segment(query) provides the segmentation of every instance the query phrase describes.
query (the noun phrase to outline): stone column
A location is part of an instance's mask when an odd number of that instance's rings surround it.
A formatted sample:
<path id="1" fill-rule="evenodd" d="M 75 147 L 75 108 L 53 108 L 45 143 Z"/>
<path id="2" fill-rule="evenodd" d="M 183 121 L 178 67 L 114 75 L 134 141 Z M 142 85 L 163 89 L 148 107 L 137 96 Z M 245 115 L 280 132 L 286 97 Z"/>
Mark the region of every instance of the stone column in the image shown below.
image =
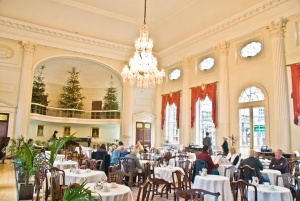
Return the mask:
<path id="1" fill-rule="evenodd" d="M 132 86 L 129 85 L 124 83 L 123 86 L 123 97 L 122 116 L 122 121 L 121 140 L 123 142 L 125 146 L 129 146 L 133 144 L 132 140 L 133 138 L 132 122 L 133 118 L 132 113 L 132 103 L 133 105 L 132 98 Z"/>
<path id="2" fill-rule="evenodd" d="M 161 85 L 157 85 L 156 87 L 156 91 L 155 108 L 155 113 L 156 117 L 155 122 L 156 127 L 155 128 L 155 142 L 154 147 L 161 147 L 164 141 L 163 135 L 161 127 L 161 113 L 162 107 L 161 109 L 162 101 L 162 87 Z"/>
<path id="3" fill-rule="evenodd" d="M 285 64 L 286 64 L 285 57 L 284 34 L 286 22 L 283 18 L 272 22 L 268 25 L 266 27 L 269 31 L 271 39 L 273 73 L 274 93 L 274 109 L 273 107 L 275 121 L 273 129 L 271 136 L 277 140 L 277 148 L 281 148 L 285 152 L 289 152 L 291 143 L 290 127 L 289 104 L 288 98 L 289 96 L 288 91 L 287 78 L 287 74 Z"/>
<path id="4" fill-rule="evenodd" d="M 19 90 L 18 101 L 16 119 L 15 132 L 14 136 L 16 137 L 22 135 L 26 138 L 28 137 L 29 126 L 30 120 L 31 96 L 32 92 L 32 86 L 33 68 L 32 70 L 33 62 L 33 55 L 36 47 L 36 43 L 26 42 L 22 42 L 23 52 L 23 59 L 21 68 L 21 72 Z"/>
<path id="5" fill-rule="evenodd" d="M 219 53 L 220 68 L 219 81 L 219 85 L 217 89 L 219 97 L 218 98 L 217 111 L 218 109 L 218 121 L 217 119 L 218 125 L 218 132 L 216 138 L 216 146 L 220 146 L 222 142 L 223 142 L 222 137 L 228 136 L 230 135 L 229 110 L 229 97 L 228 64 L 228 53 L 230 45 L 228 42 L 224 41 L 215 46 L 215 50 Z"/>
<path id="6" fill-rule="evenodd" d="M 184 147 L 188 146 L 190 142 L 190 110 L 191 112 L 190 103 L 190 91 L 189 86 L 190 70 L 191 58 L 187 57 L 185 57 L 180 61 L 183 71 L 183 77 L 181 99 L 181 108 L 180 113 L 181 111 L 180 118 L 180 144 L 184 144 Z"/>

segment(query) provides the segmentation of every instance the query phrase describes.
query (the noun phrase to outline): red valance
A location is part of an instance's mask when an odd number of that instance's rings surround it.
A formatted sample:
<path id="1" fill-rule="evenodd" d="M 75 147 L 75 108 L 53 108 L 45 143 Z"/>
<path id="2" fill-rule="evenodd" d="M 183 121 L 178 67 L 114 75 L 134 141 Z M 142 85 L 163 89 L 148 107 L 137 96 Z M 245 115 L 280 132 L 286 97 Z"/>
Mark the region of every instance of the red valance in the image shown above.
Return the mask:
<path id="1" fill-rule="evenodd" d="M 162 101 L 161 122 L 161 129 L 163 129 L 163 127 L 165 120 L 166 116 L 165 112 L 167 104 L 172 105 L 174 103 L 177 109 L 176 112 L 176 117 L 177 129 L 179 129 L 179 120 L 180 102 L 180 91 L 176 91 L 178 92 L 169 93 L 171 94 L 166 94 L 162 95 Z"/>
<path id="2" fill-rule="evenodd" d="M 300 114 L 300 64 L 291 64 L 290 67 L 291 65 L 292 83 L 292 94 L 293 100 L 294 118 L 294 124 L 299 125 L 298 118 L 298 117 Z"/>
<path id="3" fill-rule="evenodd" d="M 199 98 L 202 102 L 208 95 L 209 98 L 212 102 L 212 120 L 215 126 L 216 127 L 217 127 L 216 108 L 216 84 L 214 83 L 210 84 L 206 84 L 204 88 L 202 90 L 202 87 L 196 87 L 191 89 L 191 128 L 195 127 L 194 126 L 195 119 L 196 115 L 196 111 L 195 106 L 196 108 L 196 103 L 198 100 Z"/>

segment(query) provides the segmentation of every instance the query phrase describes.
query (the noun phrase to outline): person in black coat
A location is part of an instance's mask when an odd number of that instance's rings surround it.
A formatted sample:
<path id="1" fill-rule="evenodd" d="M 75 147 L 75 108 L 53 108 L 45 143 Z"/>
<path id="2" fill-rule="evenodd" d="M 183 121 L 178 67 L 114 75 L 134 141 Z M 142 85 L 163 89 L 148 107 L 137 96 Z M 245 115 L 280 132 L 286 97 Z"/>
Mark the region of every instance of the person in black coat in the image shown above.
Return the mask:
<path id="1" fill-rule="evenodd" d="M 288 163 L 287 159 L 282 156 L 283 154 L 283 153 L 281 149 L 277 149 L 275 152 L 275 156 L 276 157 L 272 158 L 270 165 L 269 163 L 269 169 L 273 169 L 278 170 L 282 173 L 280 174 L 288 173 Z"/>
<path id="2" fill-rule="evenodd" d="M 222 145 L 223 153 L 223 155 L 227 156 L 229 151 L 227 139 L 227 137 L 223 137 L 224 141 Z"/>

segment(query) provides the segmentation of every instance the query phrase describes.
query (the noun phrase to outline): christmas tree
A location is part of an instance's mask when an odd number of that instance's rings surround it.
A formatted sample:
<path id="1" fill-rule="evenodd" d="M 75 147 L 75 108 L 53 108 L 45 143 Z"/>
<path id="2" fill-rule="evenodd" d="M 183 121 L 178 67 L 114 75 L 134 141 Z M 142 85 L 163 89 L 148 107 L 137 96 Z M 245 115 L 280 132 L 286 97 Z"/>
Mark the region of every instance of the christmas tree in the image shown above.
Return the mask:
<path id="1" fill-rule="evenodd" d="M 103 99 L 104 101 L 104 105 L 103 109 L 106 110 L 118 110 L 118 108 L 117 93 L 116 88 L 113 87 L 113 78 L 111 75 L 111 78 L 110 87 L 106 89 L 106 94 Z"/>
<path id="2" fill-rule="evenodd" d="M 32 92 L 32 102 L 47 106 L 50 101 L 47 101 L 48 94 L 45 94 L 45 85 L 44 81 L 45 77 L 43 71 L 45 68 L 44 64 L 43 66 L 41 66 L 37 73 L 38 74 L 34 76 L 34 78 Z"/>
<path id="3" fill-rule="evenodd" d="M 83 102 L 82 102 L 85 97 L 83 96 L 81 91 L 82 89 L 80 85 L 80 83 L 78 79 L 79 72 L 76 72 L 76 68 L 74 66 L 71 71 L 69 71 L 67 72 L 71 75 L 70 76 L 67 82 L 67 86 L 63 87 L 63 94 L 61 94 L 61 99 L 59 102 L 63 108 L 78 109 L 83 109 Z"/>

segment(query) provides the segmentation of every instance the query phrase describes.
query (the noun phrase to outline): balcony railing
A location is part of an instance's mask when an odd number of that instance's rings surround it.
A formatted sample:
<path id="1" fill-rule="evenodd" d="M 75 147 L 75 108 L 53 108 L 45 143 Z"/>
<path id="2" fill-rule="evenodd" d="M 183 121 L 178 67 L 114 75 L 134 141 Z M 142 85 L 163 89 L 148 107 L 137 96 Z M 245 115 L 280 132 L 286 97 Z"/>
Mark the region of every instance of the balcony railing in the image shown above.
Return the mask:
<path id="1" fill-rule="evenodd" d="M 121 113 L 119 110 L 81 110 L 73 109 L 57 108 L 46 106 L 39 104 L 35 103 L 31 103 L 31 113 L 32 113 L 49 116 L 58 117 L 70 118 L 91 119 L 120 119 Z"/>

